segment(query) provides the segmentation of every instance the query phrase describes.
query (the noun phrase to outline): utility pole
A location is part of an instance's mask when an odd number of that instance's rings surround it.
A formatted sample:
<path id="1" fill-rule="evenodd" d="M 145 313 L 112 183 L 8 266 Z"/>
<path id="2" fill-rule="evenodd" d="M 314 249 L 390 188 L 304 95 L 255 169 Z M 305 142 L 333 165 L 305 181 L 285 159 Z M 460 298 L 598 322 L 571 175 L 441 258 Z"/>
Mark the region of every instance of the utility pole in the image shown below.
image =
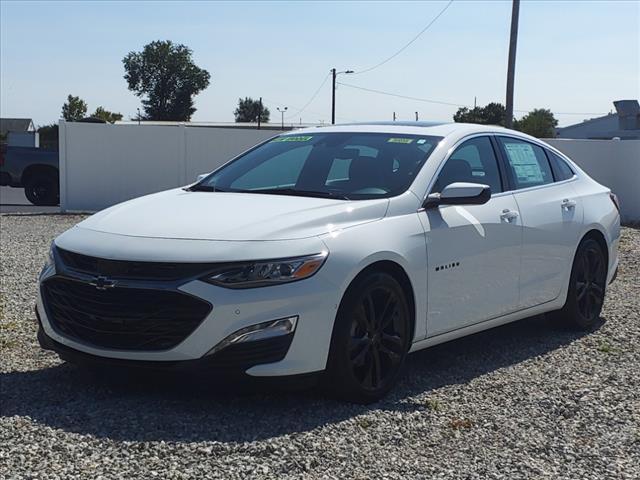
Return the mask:
<path id="1" fill-rule="evenodd" d="M 289 109 L 287 108 L 289 107 L 285 106 L 281 109 L 280 107 L 276 107 L 277 109 L 281 114 L 281 129 L 284 130 L 284 113 Z"/>
<path id="2" fill-rule="evenodd" d="M 336 83 L 336 79 L 337 75 L 335 67 L 331 69 L 332 79 L 332 102 L 331 119 L 331 123 L 335 125 L 335 103 Z"/>
<path id="3" fill-rule="evenodd" d="M 260 130 L 261 124 L 262 105 L 262 97 L 260 97 L 259 100 L 258 116 L 257 123 L 257 129 Z"/>
<path id="4" fill-rule="evenodd" d="M 513 0 L 512 8 L 511 25 L 509 49 L 506 94 L 506 113 L 505 126 L 508 128 L 512 128 L 513 124 L 513 105 L 514 89 L 515 67 L 517 40 L 519 12 L 520 0 Z"/>
<path id="5" fill-rule="evenodd" d="M 335 111 L 336 89 L 336 81 L 337 75 L 342 74 L 350 74 L 355 72 L 351 70 L 347 70 L 339 72 L 336 71 L 336 68 L 331 68 L 330 72 L 332 76 L 332 102 L 331 119 L 331 123 L 335 125 Z"/>

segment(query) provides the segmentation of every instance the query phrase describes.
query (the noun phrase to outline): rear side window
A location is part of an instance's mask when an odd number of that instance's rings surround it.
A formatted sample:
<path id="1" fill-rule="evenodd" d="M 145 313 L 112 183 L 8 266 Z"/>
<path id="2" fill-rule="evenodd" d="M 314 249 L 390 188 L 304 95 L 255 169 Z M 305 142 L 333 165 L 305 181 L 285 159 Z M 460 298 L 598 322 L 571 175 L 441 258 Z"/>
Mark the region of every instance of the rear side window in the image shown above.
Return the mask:
<path id="1" fill-rule="evenodd" d="M 497 160 L 489 137 L 483 136 L 468 140 L 459 146 L 451 155 L 444 165 L 432 190 L 434 192 L 440 192 L 448 185 L 455 182 L 469 182 L 490 185 L 492 193 L 502 192 L 502 185 Z"/>
<path id="2" fill-rule="evenodd" d="M 549 162 L 542 148 L 536 145 L 517 139 L 505 137 L 497 137 L 503 148 L 514 181 L 516 189 L 520 189 L 553 183 L 554 179 Z"/>
<path id="3" fill-rule="evenodd" d="M 573 177 L 575 173 L 572 169 L 563 158 L 553 152 L 549 150 L 545 150 L 550 161 L 556 181 L 560 181 L 569 179 Z"/>

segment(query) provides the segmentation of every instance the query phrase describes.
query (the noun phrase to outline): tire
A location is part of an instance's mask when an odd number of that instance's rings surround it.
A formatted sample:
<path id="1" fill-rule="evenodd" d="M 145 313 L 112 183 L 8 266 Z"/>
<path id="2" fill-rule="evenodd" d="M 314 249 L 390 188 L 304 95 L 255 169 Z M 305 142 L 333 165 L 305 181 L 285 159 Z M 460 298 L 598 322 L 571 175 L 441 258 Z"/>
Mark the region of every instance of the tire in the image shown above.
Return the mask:
<path id="1" fill-rule="evenodd" d="M 57 176 L 51 173 L 39 173 L 30 176 L 24 183 L 24 190 L 26 198 L 33 204 L 39 206 L 53 206 L 59 204 L 59 189 Z"/>
<path id="2" fill-rule="evenodd" d="M 607 272 L 606 257 L 600 244 L 592 238 L 586 238 L 580 243 L 574 258 L 565 306 L 560 310 L 553 313 L 554 317 L 566 326 L 574 329 L 587 330 L 592 329 L 599 319 L 603 304 L 605 293 Z"/>
<path id="3" fill-rule="evenodd" d="M 335 396 L 354 403 L 368 404 L 379 400 L 389 392 L 398 380 L 410 346 L 412 330 L 412 317 L 407 299 L 403 288 L 395 278 L 385 272 L 374 272 L 358 280 L 348 290 L 339 307 L 333 331 L 327 368 L 324 377 L 325 388 Z"/>

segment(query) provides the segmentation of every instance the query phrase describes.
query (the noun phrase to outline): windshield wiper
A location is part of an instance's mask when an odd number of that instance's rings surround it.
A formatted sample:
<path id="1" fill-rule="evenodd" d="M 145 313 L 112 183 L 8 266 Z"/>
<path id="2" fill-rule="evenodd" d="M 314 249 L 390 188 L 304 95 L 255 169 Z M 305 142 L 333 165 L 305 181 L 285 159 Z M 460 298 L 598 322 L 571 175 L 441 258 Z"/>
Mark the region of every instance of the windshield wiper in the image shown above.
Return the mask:
<path id="1" fill-rule="evenodd" d="M 214 186 L 201 184 L 196 184 L 189 187 L 188 187 L 184 190 L 193 191 L 215 192 L 223 192 L 227 191 Z"/>
<path id="2" fill-rule="evenodd" d="M 327 191 L 318 191 L 304 190 L 289 188 L 274 188 L 271 189 L 244 190 L 243 193 L 273 194 L 278 195 L 304 196 L 322 198 L 329 198 L 333 199 L 350 200 L 346 195 L 339 193 Z"/>

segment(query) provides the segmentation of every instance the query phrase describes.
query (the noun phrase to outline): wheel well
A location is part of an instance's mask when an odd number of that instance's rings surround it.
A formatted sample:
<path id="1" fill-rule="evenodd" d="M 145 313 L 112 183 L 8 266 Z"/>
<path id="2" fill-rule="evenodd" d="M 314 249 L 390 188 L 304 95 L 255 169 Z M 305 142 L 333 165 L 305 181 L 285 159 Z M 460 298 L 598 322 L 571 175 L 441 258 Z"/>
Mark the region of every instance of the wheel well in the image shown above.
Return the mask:
<path id="1" fill-rule="evenodd" d="M 46 165 L 33 165 L 26 168 L 23 173 L 21 178 L 21 182 L 23 185 L 30 179 L 39 175 L 52 175 L 56 178 L 58 178 L 58 170 L 54 167 Z"/>
<path id="2" fill-rule="evenodd" d="M 599 230 L 593 229 L 585 234 L 582 240 L 583 241 L 588 238 L 593 239 L 598 242 L 602 249 L 605 257 L 605 263 L 607 267 L 607 271 L 608 273 L 609 261 L 609 255 L 608 246 L 605 238 L 603 234 Z"/>
<path id="3" fill-rule="evenodd" d="M 411 282 L 403 267 L 393 261 L 385 260 L 383 261 L 378 261 L 369 265 L 360 272 L 351 282 L 347 291 L 360 279 L 364 276 L 376 272 L 383 272 L 389 274 L 401 285 L 409 303 L 409 309 L 411 313 L 411 333 L 410 337 L 412 340 L 415 332 L 416 314 L 416 307 L 414 294 Z"/>

